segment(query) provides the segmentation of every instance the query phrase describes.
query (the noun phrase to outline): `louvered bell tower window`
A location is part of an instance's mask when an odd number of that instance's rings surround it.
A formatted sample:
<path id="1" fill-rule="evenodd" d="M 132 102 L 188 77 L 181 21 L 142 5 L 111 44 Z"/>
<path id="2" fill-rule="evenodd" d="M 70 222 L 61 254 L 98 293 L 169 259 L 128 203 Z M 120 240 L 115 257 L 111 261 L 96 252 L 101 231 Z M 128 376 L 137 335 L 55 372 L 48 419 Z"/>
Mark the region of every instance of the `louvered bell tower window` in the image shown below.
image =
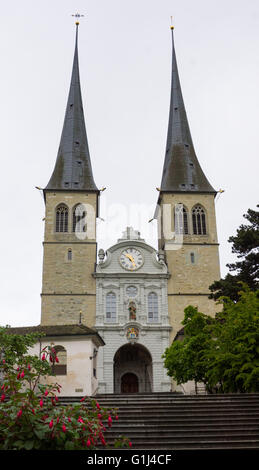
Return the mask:
<path id="1" fill-rule="evenodd" d="M 204 209 L 200 206 L 195 206 L 192 211 L 193 232 L 193 234 L 198 235 L 206 235 L 207 232 L 206 227 L 206 217 Z"/>
<path id="2" fill-rule="evenodd" d="M 85 222 L 86 212 L 83 205 L 80 204 L 76 206 L 73 211 L 73 232 L 85 232 L 86 230 L 86 226 Z"/>
<path id="3" fill-rule="evenodd" d="M 188 214 L 185 208 L 183 206 L 182 208 L 180 204 L 175 206 L 175 233 L 178 235 L 182 234 L 186 235 L 189 233 L 188 228 Z"/>
<path id="4" fill-rule="evenodd" d="M 56 232 L 68 232 L 68 210 L 67 206 L 63 205 L 61 205 L 57 208 L 56 213 Z"/>

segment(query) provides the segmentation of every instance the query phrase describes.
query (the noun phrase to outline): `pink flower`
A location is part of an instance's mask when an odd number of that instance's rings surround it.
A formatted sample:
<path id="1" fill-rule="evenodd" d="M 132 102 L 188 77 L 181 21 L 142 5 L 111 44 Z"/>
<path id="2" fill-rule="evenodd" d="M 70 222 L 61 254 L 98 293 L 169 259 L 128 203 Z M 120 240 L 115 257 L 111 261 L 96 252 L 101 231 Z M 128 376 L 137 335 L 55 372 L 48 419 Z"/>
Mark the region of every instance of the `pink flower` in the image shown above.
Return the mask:
<path id="1" fill-rule="evenodd" d="M 102 419 L 102 414 L 98 413 L 98 419 Z"/>
<path id="2" fill-rule="evenodd" d="M 68 416 L 68 421 L 71 422 L 71 418 L 69 417 Z"/>
<path id="3" fill-rule="evenodd" d="M 97 409 L 100 409 L 100 406 L 98 402 L 96 402 L 96 405 Z"/>
<path id="4" fill-rule="evenodd" d="M 58 402 L 58 397 L 57 396 L 53 397 L 55 398 L 56 402 Z"/>
<path id="5" fill-rule="evenodd" d="M 35 413 L 34 409 L 33 408 L 32 410 L 31 410 L 34 415 Z"/>
<path id="6" fill-rule="evenodd" d="M 109 415 L 108 419 L 108 423 L 112 424 L 112 419 L 110 415 Z"/>
<path id="7" fill-rule="evenodd" d="M 90 447 L 91 446 L 91 442 L 89 438 L 88 437 L 87 444 L 86 443 L 87 447 Z"/>
<path id="8" fill-rule="evenodd" d="M 80 402 L 82 402 L 86 399 L 85 398 L 84 396 L 81 400 L 80 398 Z"/>
<path id="9" fill-rule="evenodd" d="M 41 409 L 43 406 L 43 399 L 41 397 L 40 404 Z"/>
<path id="10" fill-rule="evenodd" d="M 119 419 L 118 415 L 116 415 L 115 418 L 117 421 Z"/>
<path id="11" fill-rule="evenodd" d="M 4 390 L 5 386 L 6 385 L 2 385 L 1 390 Z"/>
<path id="12" fill-rule="evenodd" d="M 45 396 L 47 396 L 49 392 L 48 392 L 47 388 L 44 393 Z"/>
<path id="13" fill-rule="evenodd" d="M 55 360 L 58 364 L 59 362 L 59 360 L 57 356 L 56 355 Z"/>
<path id="14" fill-rule="evenodd" d="M 59 423 L 60 418 L 58 416 L 57 419 L 57 423 Z"/>
<path id="15" fill-rule="evenodd" d="M 28 366 L 28 370 L 31 370 L 31 367 L 29 363 Z"/>
<path id="16" fill-rule="evenodd" d="M 49 424 L 49 425 L 50 430 L 53 426 L 53 419 L 52 419 Z"/>
<path id="17" fill-rule="evenodd" d="M 84 423 L 83 418 L 82 420 L 81 416 L 79 416 L 78 421 L 78 422 L 83 423 Z"/>
<path id="18" fill-rule="evenodd" d="M 22 414 L 22 409 L 20 409 L 17 414 L 17 418 L 19 418 Z"/>
<path id="19" fill-rule="evenodd" d="M 18 373 L 17 378 L 19 381 L 20 377 L 20 373 Z"/>
<path id="20" fill-rule="evenodd" d="M 66 430 L 66 427 L 64 423 L 62 426 L 62 430 L 65 434 Z"/>
<path id="21" fill-rule="evenodd" d="M 20 377 L 23 378 L 24 376 L 24 371 L 22 371 Z"/>
<path id="22" fill-rule="evenodd" d="M 5 360 L 4 358 L 2 362 L 4 365 L 6 361 Z"/>
<path id="23" fill-rule="evenodd" d="M 1 402 L 3 402 L 5 398 L 6 395 L 3 393 L 1 396 Z"/>
<path id="24" fill-rule="evenodd" d="M 129 447 L 132 447 L 132 444 L 130 440 L 129 443 Z"/>
<path id="25" fill-rule="evenodd" d="M 46 358 L 45 354 L 45 352 L 42 356 L 41 360 L 42 359 L 43 362 Z"/>

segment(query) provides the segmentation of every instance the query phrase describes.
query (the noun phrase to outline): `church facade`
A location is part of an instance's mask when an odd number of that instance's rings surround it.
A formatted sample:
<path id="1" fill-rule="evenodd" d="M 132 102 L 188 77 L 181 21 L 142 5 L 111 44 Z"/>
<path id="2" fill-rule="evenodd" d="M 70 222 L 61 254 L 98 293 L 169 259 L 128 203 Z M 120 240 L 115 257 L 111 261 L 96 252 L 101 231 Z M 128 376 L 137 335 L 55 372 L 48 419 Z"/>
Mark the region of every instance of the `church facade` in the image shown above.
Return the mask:
<path id="1" fill-rule="evenodd" d="M 208 298 L 210 285 L 220 277 L 218 245 L 214 202 L 217 192 L 208 181 L 200 165 L 194 149 L 183 99 L 177 66 L 174 42 L 174 32 L 172 27 L 172 61 L 171 96 L 165 157 L 155 216 L 158 223 L 158 243 L 156 249 L 146 244 L 137 231 L 128 226 L 116 244 L 105 252 L 97 247 L 96 222 L 99 212 L 100 191 L 94 181 L 83 110 L 79 73 L 78 50 L 78 23 L 71 81 L 63 128 L 55 166 L 49 182 L 43 191 L 46 209 L 44 242 L 41 327 L 72 325 L 79 324 L 93 329 L 104 342 L 97 355 L 97 368 L 98 392 L 132 393 L 137 392 L 166 391 L 175 389 L 164 369 L 162 355 L 181 329 L 185 306 L 194 305 L 207 314 L 215 315 L 215 303 Z"/>

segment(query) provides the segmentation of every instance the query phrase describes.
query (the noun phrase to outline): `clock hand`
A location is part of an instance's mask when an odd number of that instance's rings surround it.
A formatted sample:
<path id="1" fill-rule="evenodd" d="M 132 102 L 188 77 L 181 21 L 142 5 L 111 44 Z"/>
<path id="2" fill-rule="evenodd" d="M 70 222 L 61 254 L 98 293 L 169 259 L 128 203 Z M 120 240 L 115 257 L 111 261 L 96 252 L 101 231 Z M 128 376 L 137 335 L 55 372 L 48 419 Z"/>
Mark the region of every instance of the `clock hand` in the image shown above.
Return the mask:
<path id="1" fill-rule="evenodd" d="M 131 263 L 132 261 L 133 266 L 137 266 L 135 264 L 134 257 L 133 259 L 132 255 L 126 254 L 125 256 L 130 259 Z"/>

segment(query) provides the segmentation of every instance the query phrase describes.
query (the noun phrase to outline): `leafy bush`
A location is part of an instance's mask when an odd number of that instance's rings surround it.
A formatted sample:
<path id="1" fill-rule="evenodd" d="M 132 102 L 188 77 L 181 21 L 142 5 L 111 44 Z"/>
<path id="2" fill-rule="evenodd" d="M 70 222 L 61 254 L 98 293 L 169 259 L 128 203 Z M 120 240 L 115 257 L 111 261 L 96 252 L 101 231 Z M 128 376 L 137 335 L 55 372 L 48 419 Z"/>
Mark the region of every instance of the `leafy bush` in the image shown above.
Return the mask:
<path id="1" fill-rule="evenodd" d="M 81 450 L 94 449 L 98 446 L 107 447 L 105 436 L 106 431 L 118 417 L 116 409 L 102 408 L 96 400 L 89 397 L 83 397 L 80 402 L 67 405 L 60 404 L 59 395 L 61 388 L 59 384 L 44 385 L 44 377 L 51 374 L 51 362 L 58 361 L 55 349 L 49 346 L 42 349 L 40 357 L 29 355 L 28 348 L 37 342 L 40 334 L 16 335 L 7 334 L 6 328 L 0 328 L 0 372 L 1 382 L 0 405 L 0 450 Z M 131 447 L 131 443 L 126 437 L 122 436 L 114 442 L 114 447 Z"/>

